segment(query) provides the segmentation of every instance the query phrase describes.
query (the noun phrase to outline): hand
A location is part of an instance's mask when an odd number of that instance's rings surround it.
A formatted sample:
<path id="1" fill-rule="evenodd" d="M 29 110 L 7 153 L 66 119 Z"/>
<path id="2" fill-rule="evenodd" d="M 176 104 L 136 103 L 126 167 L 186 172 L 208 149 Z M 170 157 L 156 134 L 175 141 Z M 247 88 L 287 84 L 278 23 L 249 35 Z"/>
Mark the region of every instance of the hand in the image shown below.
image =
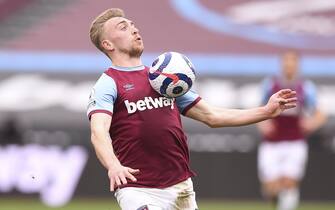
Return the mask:
<path id="1" fill-rule="evenodd" d="M 292 90 L 288 89 L 284 89 L 277 92 L 271 96 L 268 102 L 265 106 L 267 113 L 269 113 L 269 117 L 272 118 L 277 116 L 285 110 L 288 109 L 293 108 L 297 106 L 297 101 L 296 92 Z"/>
<path id="2" fill-rule="evenodd" d="M 115 164 L 108 170 L 108 174 L 110 181 L 110 191 L 114 191 L 115 188 L 124 184 L 127 184 L 127 179 L 129 179 L 132 181 L 136 182 L 137 180 L 134 176 L 133 174 L 135 174 L 139 173 L 139 169 L 134 169 L 127 167 L 123 166 L 120 164 Z"/>

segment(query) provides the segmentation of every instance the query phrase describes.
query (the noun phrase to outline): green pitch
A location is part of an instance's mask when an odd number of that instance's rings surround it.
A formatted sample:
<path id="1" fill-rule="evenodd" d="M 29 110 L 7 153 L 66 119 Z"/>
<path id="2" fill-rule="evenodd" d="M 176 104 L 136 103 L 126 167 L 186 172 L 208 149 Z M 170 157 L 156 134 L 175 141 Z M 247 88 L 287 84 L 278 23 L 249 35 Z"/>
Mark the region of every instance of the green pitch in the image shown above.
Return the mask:
<path id="1" fill-rule="evenodd" d="M 76 199 L 66 206 L 59 208 L 50 208 L 45 206 L 35 199 L 17 199 L 9 198 L 11 199 L 0 198 L 0 210 L 120 210 L 112 197 L 110 201 L 106 199 Z M 200 210 L 274 210 L 274 208 L 267 204 L 260 202 L 234 201 L 236 202 L 228 201 L 207 201 L 201 200 L 197 202 L 199 203 Z M 303 202 L 301 206 L 298 210 L 335 210 L 335 203 L 311 203 Z"/>

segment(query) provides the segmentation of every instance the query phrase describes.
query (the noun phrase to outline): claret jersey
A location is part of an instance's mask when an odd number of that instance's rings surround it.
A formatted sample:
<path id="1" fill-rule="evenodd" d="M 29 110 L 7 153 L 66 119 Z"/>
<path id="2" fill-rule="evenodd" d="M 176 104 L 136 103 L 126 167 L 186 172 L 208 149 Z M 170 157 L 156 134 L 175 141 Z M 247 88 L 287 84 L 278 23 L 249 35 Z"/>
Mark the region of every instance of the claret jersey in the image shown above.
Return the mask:
<path id="1" fill-rule="evenodd" d="M 140 169 L 140 173 L 136 175 L 137 182 L 133 182 L 129 180 L 126 186 L 164 188 L 185 180 L 194 174 L 191 170 L 189 164 L 189 153 L 186 137 L 182 129 L 180 114 L 184 114 L 201 99 L 197 94 L 191 91 L 180 97 L 176 98 L 167 98 L 160 95 L 152 89 L 148 80 L 148 68 L 144 66 L 130 68 L 118 67 L 113 66 L 103 73 L 94 86 L 91 94 L 88 106 L 87 114 L 89 118 L 95 113 L 105 113 L 112 116 L 112 121 L 110 129 L 110 134 L 115 153 L 122 165 L 136 169 Z"/>
<path id="2" fill-rule="evenodd" d="M 313 83 L 310 81 L 299 79 L 294 80 L 296 81 L 288 82 L 283 78 L 279 77 L 267 78 L 269 79 L 264 80 L 263 85 L 263 101 L 264 105 L 267 102 L 271 95 L 275 93 L 281 89 L 289 88 L 296 91 L 298 100 L 297 107 L 289 110 L 286 110 L 277 117 L 272 120 L 276 128 L 276 132 L 271 136 L 265 136 L 263 140 L 272 142 L 285 141 L 297 141 L 305 139 L 300 123 L 301 118 L 306 114 L 314 112 L 317 104 L 316 99 L 316 89 Z"/>

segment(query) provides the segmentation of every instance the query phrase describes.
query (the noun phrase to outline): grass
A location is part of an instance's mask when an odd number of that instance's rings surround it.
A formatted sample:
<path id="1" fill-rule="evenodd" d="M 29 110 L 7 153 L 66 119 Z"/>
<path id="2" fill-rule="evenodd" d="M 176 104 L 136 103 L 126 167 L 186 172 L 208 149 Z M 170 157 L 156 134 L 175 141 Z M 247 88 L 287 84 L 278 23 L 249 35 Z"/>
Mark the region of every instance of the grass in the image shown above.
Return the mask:
<path id="1" fill-rule="evenodd" d="M 35 199 L 19 199 L 9 198 L 11 199 L 0 198 L 0 210 L 119 210 L 119 208 L 115 202 L 114 198 L 109 199 L 76 199 L 74 200 L 64 207 L 56 208 L 47 207 L 40 202 L 39 200 Z M 274 208 L 268 204 L 261 202 L 239 201 L 212 201 L 202 200 L 198 202 L 198 204 L 200 209 L 203 210 L 274 210 Z M 296 210 L 335 210 L 335 202 L 324 203 L 320 202 L 303 202 L 301 206 Z"/>

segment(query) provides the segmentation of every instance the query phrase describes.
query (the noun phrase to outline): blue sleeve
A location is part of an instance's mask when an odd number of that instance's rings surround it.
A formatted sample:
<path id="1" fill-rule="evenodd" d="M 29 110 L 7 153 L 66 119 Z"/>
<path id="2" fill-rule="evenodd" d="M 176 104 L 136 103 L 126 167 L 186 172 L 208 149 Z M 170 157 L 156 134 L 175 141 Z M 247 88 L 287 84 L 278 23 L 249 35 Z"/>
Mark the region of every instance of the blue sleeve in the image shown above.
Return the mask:
<path id="1" fill-rule="evenodd" d="M 271 96 L 272 90 L 273 82 L 271 78 L 267 78 L 265 79 L 264 79 L 261 85 L 262 92 L 261 101 L 262 105 L 266 104 Z"/>
<path id="2" fill-rule="evenodd" d="M 94 113 L 100 112 L 105 113 L 112 115 L 113 111 L 114 103 L 117 97 L 117 88 L 114 79 L 109 76 L 103 73 L 94 86 L 91 92 L 87 109 L 87 115 L 90 119 L 90 116 Z"/>
<path id="3" fill-rule="evenodd" d="M 316 109 L 317 103 L 317 95 L 316 86 L 310 81 L 305 81 L 303 85 L 304 95 L 304 105 L 306 110 L 312 112 Z"/>
<path id="4" fill-rule="evenodd" d="M 176 98 L 177 107 L 178 107 L 180 113 L 184 114 L 197 103 L 201 99 L 197 93 L 192 90 L 190 90 L 185 94 L 181 96 Z"/>

